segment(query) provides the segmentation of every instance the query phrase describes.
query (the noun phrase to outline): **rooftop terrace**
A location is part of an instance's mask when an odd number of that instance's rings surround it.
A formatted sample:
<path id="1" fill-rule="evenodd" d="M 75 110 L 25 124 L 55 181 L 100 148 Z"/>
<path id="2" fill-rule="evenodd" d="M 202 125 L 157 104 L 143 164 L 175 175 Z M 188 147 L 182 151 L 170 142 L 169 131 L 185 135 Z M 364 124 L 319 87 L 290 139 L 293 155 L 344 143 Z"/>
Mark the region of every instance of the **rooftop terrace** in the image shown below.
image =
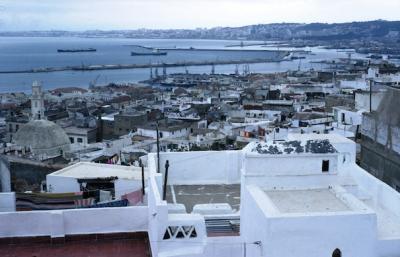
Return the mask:
<path id="1" fill-rule="evenodd" d="M 349 211 L 350 209 L 343 201 L 336 197 L 336 196 L 331 190 L 327 189 L 310 189 L 306 190 L 280 190 L 264 191 L 272 201 L 279 211 L 283 213 L 303 213 L 326 212 L 332 212 Z"/>
<path id="2" fill-rule="evenodd" d="M 88 178 L 111 177 L 117 177 L 121 179 L 141 180 L 141 168 L 137 167 L 129 166 L 122 166 L 103 164 L 98 164 L 86 162 L 80 162 L 78 163 L 60 170 L 50 174 L 52 176 L 57 176 L 70 177 L 80 179 Z M 145 169 L 145 177 L 147 178 L 149 173 Z"/>
<path id="3" fill-rule="evenodd" d="M 228 203 L 234 210 L 238 211 L 240 207 L 240 184 L 222 185 L 169 185 L 167 191 L 167 199 L 168 203 L 177 203 L 185 205 L 186 209 L 188 213 L 192 212 L 194 205 L 199 204 L 207 204 L 224 203 Z"/>

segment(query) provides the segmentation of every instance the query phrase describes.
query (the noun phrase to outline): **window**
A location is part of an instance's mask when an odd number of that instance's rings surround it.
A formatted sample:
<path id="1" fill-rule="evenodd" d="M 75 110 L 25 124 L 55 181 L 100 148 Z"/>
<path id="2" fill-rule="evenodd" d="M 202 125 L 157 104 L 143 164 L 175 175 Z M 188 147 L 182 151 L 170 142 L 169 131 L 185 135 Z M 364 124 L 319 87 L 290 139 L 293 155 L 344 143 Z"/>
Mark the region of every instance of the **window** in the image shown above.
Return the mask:
<path id="1" fill-rule="evenodd" d="M 341 113 L 341 122 L 344 123 L 345 123 L 345 113 Z"/>
<path id="2" fill-rule="evenodd" d="M 17 123 L 16 125 L 16 131 L 20 130 L 19 129 L 19 125 Z"/>
<path id="3" fill-rule="evenodd" d="M 322 172 L 329 172 L 329 165 L 330 167 L 329 163 L 329 160 L 323 160 L 322 163 Z"/>
<path id="4" fill-rule="evenodd" d="M 73 144 L 74 143 L 74 139 L 75 138 L 71 137 L 69 138 L 71 143 Z"/>
<path id="5" fill-rule="evenodd" d="M 83 139 L 81 138 L 77 138 L 77 142 L 80 143 L 84 142 L 83 141 Z"/>
<path id="6" fill-rule="evenodd" d="M 342 253 L 341 252 L 339 249 L 335 249 L 332 254 L 332 257 L 342 257 Z"/>

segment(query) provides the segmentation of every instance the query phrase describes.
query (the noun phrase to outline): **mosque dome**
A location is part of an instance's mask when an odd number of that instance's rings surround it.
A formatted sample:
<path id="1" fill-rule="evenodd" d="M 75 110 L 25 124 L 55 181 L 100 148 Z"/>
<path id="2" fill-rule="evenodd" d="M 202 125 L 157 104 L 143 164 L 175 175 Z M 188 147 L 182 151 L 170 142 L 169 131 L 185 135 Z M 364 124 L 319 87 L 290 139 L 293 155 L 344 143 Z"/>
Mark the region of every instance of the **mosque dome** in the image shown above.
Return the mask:
<path id="1" fill-rule="evenodd" d="M 53 122 L 45 120 L 33 120 L 20 128 L 15 135 L 13 141 L 18 145 L 24 147 L 29 148 L 33 154 L 37 155 L 40 159 L 44 159 L 56 157 L 61 155 L 66 152 L 70 150 L 70 142 L 69 138 L 63 129 L 59 126 Z"/>

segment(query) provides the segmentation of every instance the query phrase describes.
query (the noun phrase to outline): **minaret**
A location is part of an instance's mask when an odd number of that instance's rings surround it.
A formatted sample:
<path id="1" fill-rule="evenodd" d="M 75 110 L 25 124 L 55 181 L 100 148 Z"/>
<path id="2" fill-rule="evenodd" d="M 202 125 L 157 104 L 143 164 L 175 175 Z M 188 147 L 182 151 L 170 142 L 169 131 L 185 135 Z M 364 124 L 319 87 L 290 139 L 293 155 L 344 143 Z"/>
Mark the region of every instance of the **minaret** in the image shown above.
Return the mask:
<path id="1" fill-rule="evenodd" d="M 31 119 L 34 120 L 38 120 L 45 119 L 44 112 L 45 109 L 44 104 L 44 96 L 42 92 L 42 88 L 40 83 L 36 81 L 34 81 L 32 87 L 31 106 L 31 115 L 32 115 Z"/>

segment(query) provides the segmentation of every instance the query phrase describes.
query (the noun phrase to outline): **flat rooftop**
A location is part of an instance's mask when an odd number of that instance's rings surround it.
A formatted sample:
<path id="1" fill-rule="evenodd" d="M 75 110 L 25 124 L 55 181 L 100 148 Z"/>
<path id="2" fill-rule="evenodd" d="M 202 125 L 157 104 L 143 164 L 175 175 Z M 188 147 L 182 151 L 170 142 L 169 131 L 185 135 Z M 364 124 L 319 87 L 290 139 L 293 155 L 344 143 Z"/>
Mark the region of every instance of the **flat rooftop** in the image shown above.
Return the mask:
<path id="1" fill-rule="evenodd" d="M 332 191 L 328 189 L 310 189 L 306 190 L 278 190 L 264 191 L 274 204 L 281 213 L 303 213 L 326 212 L 333 212 L 350 211 L 350 209 L 343 201 L 336 197 Z"/>
<path id="2" fill-rule="evenodd" d="M 54 176 L 71 177 L 79 179 L 99 178 L 110 177 L 117 177 L 120 179 L 141 180 L 141 167 L 127 166 L 114 165 L 106 164 L 101 164 L 85 162 L 79 162 L 79 163 L 72 165 L 57 171 L 48 175 Z M 146 168 L 145 169 L 145 177 L 147 180 L 148 174 Z"/>
<path id="3" fill-rule="evenodd" d="M 82 135 L 86 135 L 89 132 L 93 130 L 96 130 L 96 128 L 82 128 L 74 126 L 72 126 L 64 128 L 65 132 L 68 134 Z"/>
<path id="4" fill-rule="evenodd" d="M 251 152 L 254 153 L 272 155 L 278 155 L 301 154 L 332 154 L 337 153 L 336 149 L 332 145 L 328 139 L 321 140 L 317 139 L 318 140 L 296 140 L 280 142 L 264 142 L 255 144 L 250 146 Z"/>
<path id="5" fill-rule="evenodd" d="M 240 209 L 240 184 L 233 184 L 231 185 L 168 185 L 166 199 L 168 203 L 176 203 L 185 205 L 187 213 L 191 213 L 194 205 L 199 204 L 224 203 L 228 203 L 232 208 L 237 211 Z"/>

